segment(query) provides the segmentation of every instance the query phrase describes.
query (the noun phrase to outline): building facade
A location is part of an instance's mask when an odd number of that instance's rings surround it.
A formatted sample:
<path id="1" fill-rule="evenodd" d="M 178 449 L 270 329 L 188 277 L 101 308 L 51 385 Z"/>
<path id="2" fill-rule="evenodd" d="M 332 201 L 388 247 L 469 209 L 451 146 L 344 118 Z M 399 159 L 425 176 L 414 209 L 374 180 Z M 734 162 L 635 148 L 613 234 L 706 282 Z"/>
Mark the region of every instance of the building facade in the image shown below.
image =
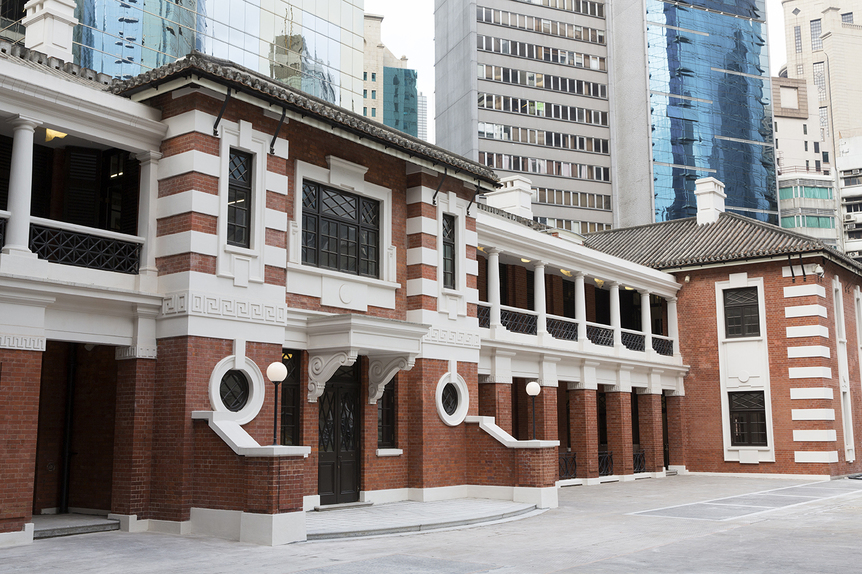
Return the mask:
<path id="1" fill-rule="evenodd" d="M 835 171 L 830 159 L 834 157 L 829 139 L 821 141 L 816 99 L 810 97 L 811 87 L 804 80 L 774 77 L 772 81 L 772 92 L 775 105 L 774 118 L 775 147 L 781 218 L 781 226 L 822 240 L 830 246 L 841 249 L 844 235 L 838 190 L 834 187 Z"/>
<path id="2" fill-rule="evenodd" d="M 382 42 L 381 31 L 383 16 L 365 14 L 365 45 L 363 75 L 363 115 L 383 124 L 392 127 L 415 137 L 419 135 L 419 105 L 417 87 L 417 71 L 406 67 L 407 57 L 396 58 Z"/>
<path id="3" fill-rule="evenodd" d="M 540 222 L 579 233 L 608 228 L 613 224 L 609 114 L 605 5 L 601 2 L 561 0 L 542 3 L 514 0 L 438 0 L 435 4 L 436 141 L 439 145 L 494 169 L 502 177 L 525 173 L 534 185 L 534 215 Z"/>
<path id="4" fill-rule="evenodd" d="M 842 206 L 843 224 L 842 242 L 845 249 L 858 259 L 862 250 L 861 234 L 857 229 L 856 203 L 858 195 L 846 181 L 853 182 L 853 169 L 862 167 L 851 159 L 852 140 L 862 135 L 862 112 L 857 104 L 862 85 L 857 69 L 855 58 L 862 46 L 862 25 L 857 22 L 862 14 L 862 3 L 855 1 L 842 2 L 836 6 L 817 1 L 792 0 L 783 3 L 787 57 L 786 75 L 790 78 L 803 80 L 813 86 L 809 94 L 817 111 L 817 134 L 822 146 L 827 146 L 836 153 L 818 158 L 824 170 L 831 170 L 833 185 L 839 193 Z M 843 167 L 836 165 L 842 154 L 845 158 Z"/>
<path id="5" fill-rule="evenodd" d="M 617 198 L 616 208 L 619 225 L 635 225 L 693 216 L 696 210 L 695 180 L 713 176 L 726 184 L 728 210 L 771 223 L 778 223 L 771 101 L 764 1 L 719 3 L 706 0 L 682 5 L 672 1 L 651 0 L 615 3 L 609 7 L 612 99 L 612 154 L 627 161 L 615 162 L 613 175 Z"/>
<path id="6" fill-rule="evenodd" d="M 363 42 L 363 5 L 351 0 L 321 3 L 280 0 L 265 5 L 244 0 L 193 0 L 182 2 L 167 0 L 143 0 L 139 2 L 125 2 L 118 0 L 79 0 L 61 4 L 69 13 L 64 16 L 74 23 L 73 50 L 75 64 L 119 78 L 129 78 L 174 61 L 196 50 L 223 59 L 232 61 L 305 92 L 356 112 L 361 111 L 362 98 Z M 21 40 L 29 17 L 23 14 L 23 2 L 3 3 L 3 15 L 11 20 L 3 28 L 3 38 L 14 42 Z M 48 53 L 52 50 L 39 46 Z"/>

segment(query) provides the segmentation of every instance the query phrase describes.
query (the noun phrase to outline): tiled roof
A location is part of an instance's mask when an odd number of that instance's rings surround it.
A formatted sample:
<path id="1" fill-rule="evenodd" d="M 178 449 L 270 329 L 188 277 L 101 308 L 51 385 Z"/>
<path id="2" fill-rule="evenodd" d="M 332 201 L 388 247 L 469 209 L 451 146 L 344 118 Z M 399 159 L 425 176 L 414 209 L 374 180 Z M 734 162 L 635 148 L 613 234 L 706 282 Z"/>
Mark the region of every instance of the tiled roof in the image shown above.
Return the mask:
<path id="1" fill-rule="evenodd" d="M 817 252 L 827 254 L 855 272 L 862 274 L 862 267 L 853 260 L 816 239 L 732 213 L 723 212 L 715 223 L 698 225 L 695 217 L 634 227 L 614 229 L 585 235 L 585 245 L 599 251 L 659 270 L 689 267 L 693 266 Z"/>
<path id="2" fill-rule="evenodd" d="M 449 166 L 495 184 L 499 180 L 493 170 L 473 161 L 384 125 L 370 120 L 324 100 L 294 89 L 284 84 L 234 63 L 198 52 L 193 52 L 187 56 L 174 62 L 126 80 L 115 79 L 110 89 L 114 94 L 128 95 L 174 78 L 194 73 L 200 76 L 213 78 L 223 83 L 231 84 L 249 93 L 255 93 L 261 98 L 335 125 L 378 141 L 390 147 L 398 148 L 410 154 L 423 157 L 443 167 Z"/>
<path id="3" fill-rule="evenodd" d="M 106 90 L 112 80 L 111 76 L 95 72 L 95 71 L 55 57 L 51 57 L 39 51 L 28 49 L 21 45 L 4 40 L 0 40 L 0 59 L 15 63 L 32 69 L 47 73 L 58 78 L 88 86 L 100 90 Z"/>

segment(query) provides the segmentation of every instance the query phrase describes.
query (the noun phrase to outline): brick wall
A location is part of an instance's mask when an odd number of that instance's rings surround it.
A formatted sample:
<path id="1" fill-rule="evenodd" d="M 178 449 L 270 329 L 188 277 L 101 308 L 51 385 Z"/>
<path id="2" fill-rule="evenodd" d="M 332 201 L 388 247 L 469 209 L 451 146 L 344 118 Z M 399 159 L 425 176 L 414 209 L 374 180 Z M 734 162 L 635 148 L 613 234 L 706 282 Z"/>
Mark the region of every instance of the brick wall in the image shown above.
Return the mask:
<path id="1" fill-rule="evenodd" d="M 111 510 L 115 513 L 144 515 L 149 504 L 151 480 L 154 394 L 156 361 L 147 359 L 119 360 L 117 367 L 117 379 L 112 499 Z"/>
<path id="2" fill-rule="evenodd" d="M 0 349 L 0 419 L 0 456 L 4 462 L 0 469 L 0 533 L 21 531 L 26 523 L 31 521 L 36 451 L 39 398 L 39 385 L 42 361 L 42 352 Z"/>

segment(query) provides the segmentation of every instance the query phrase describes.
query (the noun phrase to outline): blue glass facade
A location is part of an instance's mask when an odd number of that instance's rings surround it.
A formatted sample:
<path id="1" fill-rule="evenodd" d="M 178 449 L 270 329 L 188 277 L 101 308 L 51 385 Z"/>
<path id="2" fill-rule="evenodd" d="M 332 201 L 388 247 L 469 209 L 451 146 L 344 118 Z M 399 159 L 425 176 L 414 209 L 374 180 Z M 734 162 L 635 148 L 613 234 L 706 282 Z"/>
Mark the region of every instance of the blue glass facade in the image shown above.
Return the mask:
<path id="1" fill-rule="evenodd" d="M 383 112 L 383 124 L 394 128 L 418 138 L 418 109 L 417 74 L 416 70 L 388 67 L 384 67 Z"/>
<path id="2" fill-rule="evenodd" d="M 696 216 L 695 180 L 704 177 L 714 177 L 725 183 L 727 211 L 778 224 L 778 214 L 774 160 L 771 98 L 766 47 L 765 4 L 763 0 L 738 0 L 727 3 L 708 0 L 689 5 L 673 4 L 656 0 L 647 0 L 647 23 L 655 208 L 655 222 Z"/>
<path id="3" fill-rule="evenodd" d="M 333 103 L 354 109 L 361 104 L 362 40 L 362 9 L 360 0 L 342 0 L 333 6 L 329 3 L 314 3 L 309 11 L 297 7 L 309 4 L 287 0 L 77 0 L 75 16 L 80 21 L 74 32 L 73 49 L 75 63 L 117 77 L 130 77 L 173 61 L 195 49 L 242 65 Z"/>

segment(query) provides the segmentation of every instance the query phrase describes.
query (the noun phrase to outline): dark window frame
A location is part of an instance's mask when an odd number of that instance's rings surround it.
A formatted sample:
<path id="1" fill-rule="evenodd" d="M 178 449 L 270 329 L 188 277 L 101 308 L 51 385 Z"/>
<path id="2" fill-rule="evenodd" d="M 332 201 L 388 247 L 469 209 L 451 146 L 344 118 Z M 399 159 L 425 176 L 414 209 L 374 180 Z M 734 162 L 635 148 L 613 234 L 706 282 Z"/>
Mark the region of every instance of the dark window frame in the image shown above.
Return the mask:
<path id="1" fill-rule="evenodd" d="M 302 184 L 302 264 L 372 278 L 380 278 L 381 258 L 380 254 L 382 205 L 381 201 L 337 189 L 309 180 L 304 180 Z M 340 210 L 344 215 L 337 216 L 335 210 Z"/>
<path id="2" fill-rule="evenodd" d="M 253 171 L 253 154 L 231 148 L 229 155 L 228 180 L 227 231 L 227 244 L 243 248 L 251 248 L 251 224 L 253 193 L 252 187 Z M 241 167 L 243 172 L 237 172 Z M 237 169 L 233 169 L 236 161 L 236 165 Z"/>
<path id="3" fill-rule="evenodd" d="M 301 351 L 286 349 L 282 350 L 282 362 L 287 369 L 287 375 L 281 385 L 282 392 L 281 401 L 280 444 L 292 446 L 301 446 L 301 419 L 302 387 L 300 379 Z"/>
<path id="4" fill-rule="evenodd" d="M 378 412 L 378 448 L 397 448 L 397 375 L 392 381 L 385 386 L 383 394 L 377 402 Z"/>
<path id="5" fill-rule="evenodd" d="M 443 214 L 442 225 L 443 268 L 443 288 L 456 289 L 456 275 L 457 271 L 456 248 L 456 226 L 457 220 L 455 216 L 450 214 Z"/>
<path id="6" fill-rule="evenodd" d="M 761 335 L 760 323 L 759 302 L 760 297 L 756 286 L 734 289 L 727 289 L 723 291 L 725 330 L 725 338 L 757 337 Z"/>
<path id="7" fill-rule="evenodd" d="M 761 391 L 747 391 L 743 392 L 728 392 L 728 403 L 730 422 L 731 446 L 768 446 L 768 440 L 765 401 L 765 393 Z"/>

